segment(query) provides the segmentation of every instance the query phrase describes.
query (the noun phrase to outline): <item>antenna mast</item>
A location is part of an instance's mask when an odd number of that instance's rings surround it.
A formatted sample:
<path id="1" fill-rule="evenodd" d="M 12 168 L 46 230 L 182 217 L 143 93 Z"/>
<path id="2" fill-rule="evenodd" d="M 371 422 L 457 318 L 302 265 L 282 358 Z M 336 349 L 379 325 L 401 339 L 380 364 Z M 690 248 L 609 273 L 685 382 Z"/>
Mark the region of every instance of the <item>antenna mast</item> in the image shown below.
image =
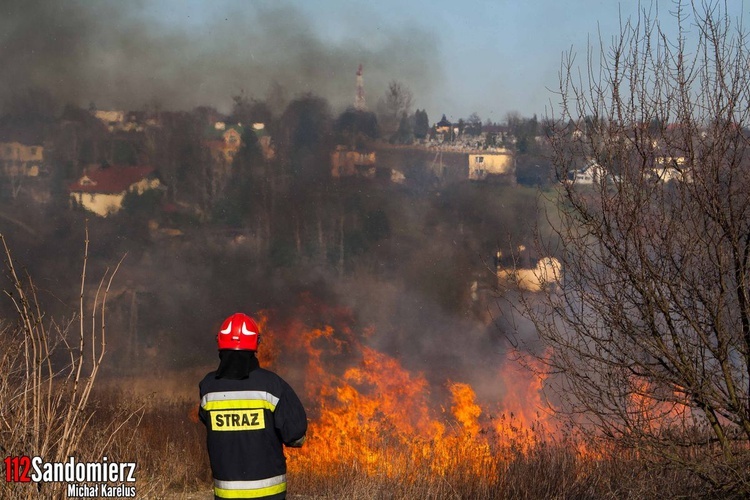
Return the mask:
<path id="1" fill-rule="evenodd" d="M 365 99 L 364 85 L 362 64 L 360 64 L 358 70 L 356 74 L 356 94 L 354 106 L 356 110 L 360 111 L 364 111 L 367 109 Z"/>

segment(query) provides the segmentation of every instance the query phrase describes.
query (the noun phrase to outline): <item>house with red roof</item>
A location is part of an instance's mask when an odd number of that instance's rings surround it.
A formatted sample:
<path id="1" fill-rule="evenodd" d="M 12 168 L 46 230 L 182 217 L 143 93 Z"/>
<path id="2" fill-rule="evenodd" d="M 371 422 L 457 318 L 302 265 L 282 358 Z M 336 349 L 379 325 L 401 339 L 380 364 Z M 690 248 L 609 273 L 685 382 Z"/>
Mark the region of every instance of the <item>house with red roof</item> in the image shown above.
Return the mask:
<path id="1" fill-rule="evenodd" d="M 140 194 L 152 189 L 163 189 L 163 185 L 156 172 L 155 168 L 151 166 L 121 166 L 110 165 L 97 168 L 87 172 L 69 187 L 71 203 L 103 217 L 116 213 L 122 208 L 122 202 L 127 194 L 133 192 Z"/>

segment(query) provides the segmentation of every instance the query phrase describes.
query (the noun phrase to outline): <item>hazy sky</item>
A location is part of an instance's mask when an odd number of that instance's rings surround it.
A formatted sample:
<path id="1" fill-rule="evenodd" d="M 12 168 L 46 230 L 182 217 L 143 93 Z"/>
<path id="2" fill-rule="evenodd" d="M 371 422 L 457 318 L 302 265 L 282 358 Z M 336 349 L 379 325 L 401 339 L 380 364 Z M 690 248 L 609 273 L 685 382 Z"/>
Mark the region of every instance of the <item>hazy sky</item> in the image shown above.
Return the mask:
<path id="1" fill-rule="evenodd" d="M 286 2 L 303 13 L 311 31 L 334 47 L 359 47 L 375 49 L 388 44 L 393 34 L 397 32 L 403 45 L 413 40 L 421 45 L 425 36 L 430 40 L 423 60 L 430 63 L 430 84 L 409 82 L 410 75 L 395 73 L 385 75 L 374 73 L 381 68 L 369 66 L 367 50 L 361 50 L 361 58 L 364 65 L 367 97 L 371 104 L 385 92 L 383 81 L 398 80 L 415 89 L 415 106 L 428 109 L 432 121 L 437 121 L 441 112 L 454 120 L 476 112 L 484 119 L 501 120 L 508 111 L 516 110 L 525 115 L 542 114 L 552 96 L 547 89 L 556 85 L 562 52 L 573 47 L 586 48 L 588 34 L 617 32 L 619 11 L 634 11 L 638 2 L 631 1 L 621 5 L 612 0 L 495 0 L 446 1 L 442 0 L 384 0 L 376 2 L 326 0 Z M 199 25 L 209 16 L 221 15 L 223 9 L 251 9 L 271 5 L 275 2 L 225 0 L 212 3 L 211 9 L 207 10 L 205 1 L 193 0 L 185 7 L 173 10 L 174 2 L 165 2 L 153 13 L 169 23 Z M 329 76 L 346 80 L 351 84 L 355 68 L 344 67 Z M 402 57 L 398 46 L 387 55 L 397 60 Z M 419 90 L 429 91 L 428 95 L 420 94 Z"/>
<path id="2" fill-rule="evenodd" d="M 367 103 L 373 108 L 391 80 L 399 80 L 414 92 L 414 108 L 426 108 L 433 123 L 444 113 L 453 121 L 476 112 L 483 118 L 501 122 L 509 111 L 541 115 L 556 103 L 552 90 L 557 84 L 562 53 L 572 49 L 583 62 L 588 41 L 601 35 L 607 41 L 618 32 L 620 18 L 633 17 L 639 8 L 637 0 L 490 0 L 382 0 L 375 2 L 352 0 L 295 1 L 257 0 L 146 0 L 123 2 L 108 0 L 0 0 L 0 64 L 20 70 L 0 77 L 0 98 L 26 81 L 36 86 L 49 86 L 63 98 L 99 106 L 138 108 L 155 101 L 168 108 L 186 108 L 205 103 L 226 110 L 237 93 L 263 98 L 274 80 L 286 88 L 291 96 L 310 91 L 328 98 L 337 111 L 353 101 L 356 65 L 364 64 Z M 659 17 L 670 25 L 673 0 L 640 3 L 659 10 Z M 729 0 L 730 15 L 739 16 L 748 9 L 741 0 Z"/>

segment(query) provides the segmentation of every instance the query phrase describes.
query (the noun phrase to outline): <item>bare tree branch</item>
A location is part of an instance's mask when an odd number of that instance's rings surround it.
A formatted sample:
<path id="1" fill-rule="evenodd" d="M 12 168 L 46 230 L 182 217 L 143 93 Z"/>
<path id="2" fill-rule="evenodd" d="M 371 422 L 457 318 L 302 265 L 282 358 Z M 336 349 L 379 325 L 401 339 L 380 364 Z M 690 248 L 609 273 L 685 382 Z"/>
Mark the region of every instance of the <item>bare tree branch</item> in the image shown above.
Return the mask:
<path id="1" fill-rule="evenodd" d="M 744 27 L 726 16 L 725 4 L 676 2 L 672 15 L 677 25 L 678 37 L 669 36 L 656 10 L 641 9 L 637 18 L 621 23 L 621 32 L 607 45 L 589 46 L 583 78 L 570 51 L 562 59 L 559 95 L 551 140 L 560 181 L 557 203 L 561 222 L 556 231 L 565 278 L 542 296 L 525 294 L 522 306 L 553 353 L 545 359 L 551 372 L 564 374 L 562 406 L 578 423 L 615 443 L 688 467 L 719 490 L 748 492 L 750 464 L 750 168 L 750 84 L 747 36 Z M 599 172 L 592 186 L 568 181 L 569 172 L 588 166 Z"/>

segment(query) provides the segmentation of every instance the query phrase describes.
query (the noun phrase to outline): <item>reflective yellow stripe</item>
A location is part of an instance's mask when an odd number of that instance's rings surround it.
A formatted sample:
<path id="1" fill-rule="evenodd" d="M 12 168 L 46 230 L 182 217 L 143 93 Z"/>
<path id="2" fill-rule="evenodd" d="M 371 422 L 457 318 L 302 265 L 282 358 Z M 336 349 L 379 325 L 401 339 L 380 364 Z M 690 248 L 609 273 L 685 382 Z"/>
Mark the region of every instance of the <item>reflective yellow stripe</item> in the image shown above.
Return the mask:
<path id="1" fill-rule="evenodd" d="M 268 480 L 254 481 L 215 481 L 214 494 L 221 498 L 260 498 L 286 492 L 286 487 L 285 474 Z M 253 483 L 266 484 L 277 482 L 276 481 L 281 479 L 280 483 L 262 487 L 254 488 L 246 488 Z M 233 482 L 238 488 L 231 488 Z M 230 486 L 230 488 L 223 488 L 219 486 Z"/>
<path id="2" fill-rule="evenodd" d="M 226 399 L 228 400 L 222 400 L 208 401 L 204 403 L 203 408 L 208 411 L 215 410 L 240 409 L 259 409 L 261 408 L 270 410 L 271 412 L 275 411 L 275 405 L 267 400 L 251 399 L 244 399 L 232 400 Z"/>
<path id="3" fill-rule="evenodd" d="M 239 391 L 209 392 L 202 397 L 201 406 L 206 410 L 214 410 L 263 408 L 268 409 L 273 412 L 280 399 L 267 391 L 249 390 L 251 391 Z"/>
<path id="4" fill-rule="evenodd" d="M 214 492 L 217 497 L 224 498 L 260 498 L 286 492 L 286 482 L 285 484 L 260 489 L 254 490 L 229 490 L 217 488 L 214 488 Z"/>

